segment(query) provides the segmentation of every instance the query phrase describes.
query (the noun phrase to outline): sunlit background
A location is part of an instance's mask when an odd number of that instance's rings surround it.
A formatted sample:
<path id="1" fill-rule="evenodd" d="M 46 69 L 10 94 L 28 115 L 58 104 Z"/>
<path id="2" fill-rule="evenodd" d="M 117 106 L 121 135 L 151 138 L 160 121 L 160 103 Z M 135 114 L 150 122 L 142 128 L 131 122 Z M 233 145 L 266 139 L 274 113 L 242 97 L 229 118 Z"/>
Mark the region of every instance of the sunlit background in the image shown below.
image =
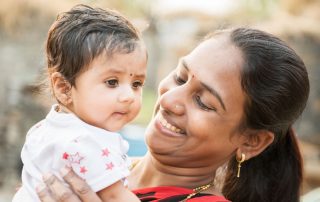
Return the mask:
<path id="1" fill-rule="evenodd" d="M 125 128 L 122 133 L 131 143 L 130 156 L 143 155 L 145 148 L 143 142 L 143 130 L 151 116 L 156 96 L 156 87 L 161 79 L 176 66 L 178 58 L 189 52 L 207 33 L 216 29 L 239 26 L 249 26 L 268 31 L 282 38 L 292 46 L 304 60 L 309 72 L 311 83 L 310 99 L 306 110 L 301 119 L 295 125 L 300 141 L 305 163 L 305 181 L 303 189 L 303 194 L 320 186 L 320 69 L 320 0 L 314 0 L 103 0 L 57 0 L 53 1 L 45 0 L 0 0 L 0 202 L 10 201 L 15 188 L 19 184 L 21 167 L 20 158 L 20 150 L 25 138 L 25 134 L 30 127 L 45 116 L 52 102 L 45 96 L 33 93 L 37 90 L 33 85 L 38 81 L 41 72 L 45 67 L 44 45 L 48 29 L 58 13 L 69 10 L 72 6 L 81 3 L 99 7 L 116 9 L 128 17 L 141 30 L 149 52 L 148 77 L 144 92 L 143 107 L 142 111 L 133 124 Z"/>

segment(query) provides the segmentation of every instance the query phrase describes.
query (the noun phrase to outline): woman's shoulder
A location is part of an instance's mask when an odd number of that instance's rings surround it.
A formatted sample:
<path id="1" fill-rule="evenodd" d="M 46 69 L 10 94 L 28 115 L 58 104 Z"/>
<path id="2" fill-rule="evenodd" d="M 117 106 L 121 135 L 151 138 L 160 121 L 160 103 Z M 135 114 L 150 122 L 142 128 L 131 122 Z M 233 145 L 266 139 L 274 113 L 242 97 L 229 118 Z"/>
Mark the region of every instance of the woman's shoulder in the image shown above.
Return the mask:
<path id="1" fill-rule="evenodd" d="M 189 195 L 193 193 L 193 190 L 179 187 L 169 186 L 163 186 L 159 187 L 151 187 L 134 190 L 133 191 L 142 202 L 147 201 L 151 201 L 155 202 L 159 201 L 164 202 L 173 202 L 182 201 L 188 197 Z M 202 193 L 200 193 L 187 200 L 187 202 L 230 202 L 222 196 L 218 196 L 210 194 Z"/>

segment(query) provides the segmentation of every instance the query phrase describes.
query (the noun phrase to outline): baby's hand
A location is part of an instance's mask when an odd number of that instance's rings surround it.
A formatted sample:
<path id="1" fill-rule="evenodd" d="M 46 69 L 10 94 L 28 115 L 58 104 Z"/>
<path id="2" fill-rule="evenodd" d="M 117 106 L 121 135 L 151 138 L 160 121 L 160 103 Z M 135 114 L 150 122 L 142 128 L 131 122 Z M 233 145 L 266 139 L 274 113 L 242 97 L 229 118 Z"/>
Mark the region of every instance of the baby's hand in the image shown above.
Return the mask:
<path id="1" fill-rule="evenodd" d="M 70 185 L 71 189 L 63 184 L 57 177 L 52 174 L 47 174 L 43 176 L 45 184 L 39 185 L 36 190 L 39 197 L 42 202 L 55 202 L 59 201 L 66 202 L 102 202 L 102 201 L 95 192 L 92 191 L 88 184 L 74 173 L 71 168 L 65 167 L 59 172 L 65 181 L 67 183 Z"/>
<path id="2" fill-rule="evenodd" d="M 21 182 L 20 184 L 18 184 L 15 188 L 16 193 L 22 186 Z"/>

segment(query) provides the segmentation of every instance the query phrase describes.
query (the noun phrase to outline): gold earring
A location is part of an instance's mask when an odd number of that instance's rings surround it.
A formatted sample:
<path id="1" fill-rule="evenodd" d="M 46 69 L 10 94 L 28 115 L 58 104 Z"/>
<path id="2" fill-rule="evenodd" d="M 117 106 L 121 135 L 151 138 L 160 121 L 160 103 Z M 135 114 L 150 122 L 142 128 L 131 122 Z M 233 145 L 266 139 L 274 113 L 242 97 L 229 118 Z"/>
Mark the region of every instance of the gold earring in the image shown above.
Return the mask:
<path id="1" fill-rule="evenodd" d="M 241 159 L 240 160 L 236 159 L 238 163 L 237 178 L 241 177 L 240 176 L 241 162 L 242 164 L 245 160 L 245 155 L 243 152 L 241 155 Z"/>

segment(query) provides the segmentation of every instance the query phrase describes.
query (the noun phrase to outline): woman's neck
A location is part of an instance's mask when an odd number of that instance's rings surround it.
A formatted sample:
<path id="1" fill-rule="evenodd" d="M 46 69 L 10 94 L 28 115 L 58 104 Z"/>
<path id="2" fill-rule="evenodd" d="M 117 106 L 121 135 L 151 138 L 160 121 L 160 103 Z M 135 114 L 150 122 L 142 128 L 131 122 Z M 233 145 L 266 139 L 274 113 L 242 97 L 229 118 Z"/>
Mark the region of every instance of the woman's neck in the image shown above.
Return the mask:
<path id="1" fill-rule="evenodd" d="M 129 183 L 129 188 L 133 190 L 146 187 L 167 186 L 174 186 L 188 188 L 193 189 L 197 187 L 205 185 L 210 183 L 214 180 L 215 174 L 215 170 L 209 167 L 193 168 L 189 168 L 175 167 L 164 164 L 153 158 L 149 153 L 139 161 L 132 170 L 130 175 L 128 179 Z M 218 194 L 217 190 L 211 188 L 206 192 Z"/>

